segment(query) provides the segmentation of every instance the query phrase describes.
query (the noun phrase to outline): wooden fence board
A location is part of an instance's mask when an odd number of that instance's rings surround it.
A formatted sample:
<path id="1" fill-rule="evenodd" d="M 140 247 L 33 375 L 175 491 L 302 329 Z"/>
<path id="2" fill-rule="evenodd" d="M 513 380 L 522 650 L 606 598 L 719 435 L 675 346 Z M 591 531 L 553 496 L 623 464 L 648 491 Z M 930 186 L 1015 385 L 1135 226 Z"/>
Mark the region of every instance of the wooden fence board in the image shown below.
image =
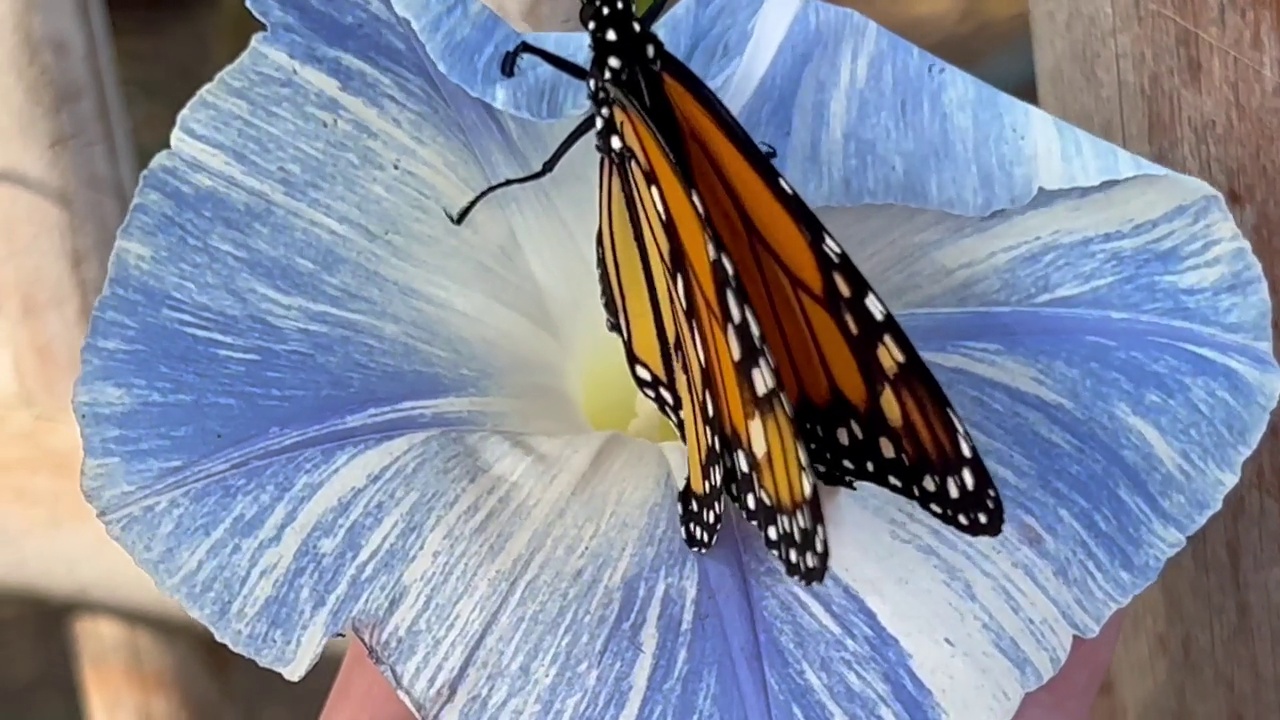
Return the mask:
<path id="1" fill-rule="evenodd" d="M 1261 259 L 1275 299 L 1280 258 L 1280 204 L 1275 201 L 1280 172 L 1280 3 L 1268 0 L 1030 0 L 1039 100 L 1048 111 L 1169 167 L 1205 179 L 1221 191 Z M 1223 510 L 1170 562 L 1158 582 L 1133 603 L 1107 686 L 1095 712 L 1095 720 L 1143 720 L 1277 717 L 1280 639 L 1280 489 L 1280 444 L 1274 422 L 1260 449 L 1246 465 L 1245 480 L 1228 497 Z"/>

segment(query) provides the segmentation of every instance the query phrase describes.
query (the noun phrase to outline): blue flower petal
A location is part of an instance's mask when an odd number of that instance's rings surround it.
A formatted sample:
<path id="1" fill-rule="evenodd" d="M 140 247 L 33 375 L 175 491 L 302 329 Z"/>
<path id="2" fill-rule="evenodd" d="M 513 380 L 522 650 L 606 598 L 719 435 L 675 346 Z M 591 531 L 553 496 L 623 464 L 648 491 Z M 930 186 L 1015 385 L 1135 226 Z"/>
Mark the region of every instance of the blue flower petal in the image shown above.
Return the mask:
<path id="1" fill-rule="evenodd" d="M 765 550 L 757 530 L 735 516 L 728 520 L 710 556 L 710 567 L 732 564 L 731 578 L 704 578 L 704 586 L 721 600 L 721 615 L 745 647 L 734 648 L 753 673 L 739 672 L 739 687 L 755 717 L 778 719 L 829 717 L 894 717 L 927 718 L 946 716 L 929 687 L 921 679 L 911 657 L 878 613 L 837 577 L 832 576 L 822 585 L 805 589 L 780 572 L 777 560 Z M 731 597 L 742 607 L 724 607 Z M 839 548 L 846 553 L 855 546 Z"/>
<path id="2" fill-rule="evenodd" d="M 1201 183 L 1172 176 L 1138 179 L 1094 190 L 1045 194 L 1026 208 L 981 220 L 888 207 L 826 212 L 832 227 L 856 228 L 877 243 L 847 245 L 863 268 L 883 268 L 885 302 L 903 310 L 897 315 L 965 418 L 1002 491 L 1008 519 L 1004 533 L 995 540 L 967 538 L 933 521 L 924 511 L 874 486 L 852 492 L 823 489 L 834 570 L 823 587 L 803 590 L 784 576 L 754 533 L 740 539 L 774 716 L 1010 717 L 1027 691 L 1042 684 L 1061 666 L 1073 635 L 1088 636 L 1154 578 L 1162 566 L 1221 503 L 1257 442 L 1280 392 L 1280 371 L 1272 356 L 1266 286 L 1258 264 L 1217 195 Z"/>
<path id="3" fill-rule="evenodd" d="M 680 542 L 666 461 L 648 444 L 610 438 L 611 454 L 594 450 L 601 437 L 546 442 L 488 434 L 529 394 L 539 415 L 554 415 L 569 327 L 600 316 L 591 266 L 589 223 L 563 224 L 584 211 L 580 195 L 547 197 L 551 184 L 504 197 L 460 231 L 445 225 L 441 203 L 454 207 L 477 186 L 551 146 L 561 133 L 553 126 L 506 122 L 453 86 L 443 87 L 409 42 L 397 49 L 394 17 L 351 3 L 299 17 L 261 7 L 276 26 L 185 110 L 168 151 L 146 173 L 116 247 L 107 288 L 97 306 L 75 399 L 85 441 L 84 490 L 110 532 L 162 588 L 231 647 L 293 678 L 307 670 L 328 638 L 352 624 L 404 693 L 423 708 L 442 696 L 477 717 L 536 698 L 553 714 L 661 717 L 740 717 L 745 712 L 718 606 L 698 589 L 698 564 Z M 590 147 L 559 179 L 586 191 L 593 176 Z M 531 666 L 548 682 L 530 689 Z M 470 653 L 434 653 L 441 646 L 471 648 Z"/>
<path id="4" fill-rule="evenodd" d="M 241 448 L 203 463 L 202 480 L 103 514 L 105 523 L 130 549 L 136 561 L 226 644 L 295 680 L 314 662 L 326 640 L 350 625 L 424 718 L 447 708 L 465 717 L 493 717 L 534 704 L 556 717 L 742 717 L 743 711 L 718 617 L 699 594 L 697 561 L 680 542 L 666 460 L 654 446 L 613 436 L 546 441 L 431 430 L 386 436 L 368 432 L 319 444 L 305 437 Z"/>
<path id="5" fill-rule="evenodd" d="M 881 295 L 896 311 L 938 308 L 1045 307 L 1160 318 L 1270 346 L 1270 310 L 1258 260 L 1242 236 L 1222 198 L 1204 182 L 1171 173 L 1164 176 L 1140 176 L 1126 181 L 1066 191 L 1044 192 L 1020 208 L 979 219 L 900 207 L 821 208 L 819 212 Z"/>
<path id="6" fill-rule="evenodd" d="M 759 140 L 777 148 L 779 167 L 799 191 L 814 205 L 855 205 L 865 203 L 894 203 L 980 216 L 1029 201 L 1038 190 L 1089 186 L 1142 173 L 1162 173 L 1166 171 L 993 88 L 926 53 L 855 12 L 823 2 L 806 2 L 758 88 L 738 116 L 746 128 Z"/>
<path id="7" fill-rule="evenodd" d="M 1109 616 L 1153 580 L 1163 565 L 1221 502 L 1238 477 L 1241 462 L 1255 447 L 1280 385 L 1268 347 L 1152 319 L 1120 319 L 1079 311 L 1043 309 L 904 314 L 902 319 L 968 423 L 1004 497 L 1008 521 L 996 540 L 975 540 L 943 528 L 917 508 L 877 488 L 824 495 L 832 547 L 847 549 L 834 559 L 834 575 L 858 595 L 911 657 L 911 669 L 945 711 L 936 715 L 910 715 L 902 704 L 891 717 L 1010 717 L 1024 693 L 1042 684 L 1062 665 L 1073 635 L 1092 636 Z M 819 604 L 835 615 L 842 595 L 832 588 Z M 815 671 L 814 686 L 838 682 L 842 673 Z M 796 594 L 783 583 L 760 584 L 787 598 Z M 834 654 L 810 661 L 822 669 L 831 667 Z M 783 691 L 786 696 L 800 695 L 808 686 L 798 684 Z M 785 667 L 794 660 L 779 658 L 773 667 Z"/>
<path id="8" fill-rule="evenodd" d="M 464 233 L 448 224 L 443 207 L 457 207 L 487 176 L 485 168 L 502 159 L 493 149 L 481 163 L 465 140 L 493 114 L 472 100 L 473 115 L 450 108 L 451 92 L 423 70 L 418 49 L 406 44 L 403 55 L 387 54 L 388 36 L 337 33 L 347 25 L 318 25 L 344 37 L 346 51 L 307 35 L 272 34 L 256 44 L 182 115 L 172 145 L 147 171 L 117 244 L 107 289 L 97 305 L 78 392 L 89 455 L 95 465 L 84 490 L 100 507 L 212 451 L 317 418 L 343 417 L 415 398 L 526 398 L 523 417 L 577 419 L 561 369 L 563 316 L 538 279 L 540 259 L 520 249 L 531 237 L 516 235 L 511 219 L 480 214 Z M 513 214 L 544 225 L 564 209 L 533 186 L 524 195 L 505 199 Z M 449 421 L 480 426 L 502 425 L 516 407 L 491 407 Z M 507 143 L 554 142 L 555 127 L 532 127 Z M 343 19 L 357 29 L 394 21 L 394 16 L 354 18 L 352 5 Z M 550 239 L 583 246 L 592 232 L 584 226 L 576 235 L 547 231 Z M 593 286 L 587 253 L 580 250 L 582 286 Z M 147 455 L 148 472 L 125 467 L 136 452 Z M 108 431 L 107 427 L 153 429 L 147 433 Z M 350 59 L 378 57 L 377 69 Z"/>
<path id="9" fill-rule="evenodd" d="M 423 540 L 406 545 L 418 554 L 395 588 L 382 595 L 381 604 L 356 617 L 355 627 L 422 716 L 503 717 L 520 708 L 536 707 L 546 717 L 742 717 L 744 713 L 718 618 L 699 594 L 698 564 L 680 540 L 665 457 L 653 446 L 616 436 L 542 441 L 523 467 L 496 462 L 494 484 L 515 489 L 492 498 L 463 485 L 438 506 L 449 509 L 441 522 L 420 523 Z M 522 439 L 507 441 L 517 447 L 530 441 Z"/>

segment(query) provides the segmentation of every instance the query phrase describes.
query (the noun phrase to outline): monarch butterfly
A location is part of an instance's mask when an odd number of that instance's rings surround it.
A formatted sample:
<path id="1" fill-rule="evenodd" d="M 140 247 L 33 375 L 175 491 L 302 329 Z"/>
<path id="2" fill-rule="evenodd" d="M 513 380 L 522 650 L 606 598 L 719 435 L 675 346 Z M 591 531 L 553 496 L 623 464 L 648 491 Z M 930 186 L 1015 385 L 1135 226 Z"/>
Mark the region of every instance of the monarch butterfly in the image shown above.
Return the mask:
<path id="1" fill-rule="evenodd" d="M 916 502 L 942 522 L 972 536 L 995 536 L 1003 528 L 1003 506 L 993 481 L 961 419 L 891 313 L 839 245 L 714 93 L 662 45 L 650 28 L 667 2 L 658 0 L 639 18 L 629 0 L 583 0 L 580 17 L 594 52 L 589 69 L 523 41 L 503 57 L 501 72 L 511 78 L 520 56 L 530 55 L 587 84 L 593 111 L 573 129 L 537 172 L 488 187 L 450 218 L 460 225 L 479 201 L 498 189 L 547 177 L 572 147 L 594 130 L 600 155 L 598 269 L 608 328 L 622 339 L 636 386 L 670 419 L 689 449 L 689 471 L 678 497 L 681 532 L 689 548 L 704 552 L 716 541 L 727 497 L 758 530 L 788 575 L 807 585 L 825 578 L 829 549 L 816 482 L 850 488 L 867 481 Z"/>

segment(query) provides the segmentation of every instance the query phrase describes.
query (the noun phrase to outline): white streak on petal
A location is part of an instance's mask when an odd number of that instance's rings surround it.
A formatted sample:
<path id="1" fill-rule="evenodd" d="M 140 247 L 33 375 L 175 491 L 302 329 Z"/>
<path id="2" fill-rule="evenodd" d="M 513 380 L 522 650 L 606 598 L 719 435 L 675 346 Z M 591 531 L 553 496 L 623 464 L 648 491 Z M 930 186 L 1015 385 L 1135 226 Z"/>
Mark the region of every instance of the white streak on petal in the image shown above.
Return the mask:
<path id="1" fill-rule="evenodd" d="M 1181 474 L 1191 469 L 1186 462 L 1182 460 L 1179 454 L 1153 425 L 1123 406 L 1118 406 L 1116 411 L 1118 418 L 1125 423 L 1137 433 L 1148 443 L 1154 456 L 1163 464 L 1168 471 Z"/>
<path id="2" fill-rule="evenodd" d="M 804 0 L 771 0 L 763 5 L 755 19 L 751 36 L 732 78 L 719 94 L 726 106 L 733 112 L 738 112 L 752 96 L 772 62 L 797 15 L 804 4 Z"/>
<path id="3" fill-rule="evenodd" d="M 658 630 L 658 617 L 660 610 L 659 597 L 650 597 L 647 610 L 640 651 L 641 660 L 632 671 L 631 688 L 619 717 L 639 720 L 642 706 L 646 691 L 650 689 L 649 680 L 654 664 L 658 659 L 655 652 L 657 646 Z"/>
<path id="4" fill-rule="evenodd" d="M 832 92 L 834 97 L 849 98 L 848 102 L 833 103 L 829 109 L 829 124 L 825 126 L 824 141 L 828 147 L 842 147 L 846 141 L 848 117 L 857 111 L 857 99 L 866 85 L 868 72 L 875 57 L 875 37 L 879 29 L 875 24 L 867 23 L 864 27 L 862 35 L 849 51 L 839 56 L 839 67 L 833 74 L 834 80 Z"/>
<path id="5" fill-rule="evenodd" d="M 866 541 L 856 552 L 832 553 L 832 571 L 856 588 L 885 588 L 885 592 L 863 592 L 864 599 L 881 622 L 894 634 L 913 661 L 913 669 L 936 694 L 941 706 L 962 708 L 974 717 L 997 717 L 1022 695 L 1017 669 L 999 650 L 983 615 L 973 612 L 977 606 L 992 614 L 1008 630 L 1029 637 L 1071 632 L 1045 595 L 1070 596 L 1066 585 L 1041 589 L 997 551 L 981 546 L 996 571 L 986 575 L 968 572 L 974 561 L 951 552 L 952 543 L 942 542 L 923 552 L 928 540 L 902 531 L 922 524 L 914 509 L 878 487 L 868 487 L 866 492 L 837 494 L 826 517 L 831 547 L 851 547 L 849 540 L 859 536 Z M 931 573 L 921 573 L 922 567 L 963 573 L 972 595 L 964 596 Z M 1037 667 L 1046 667 L 1051 661 L 1036 642 L 1019 642 Z M 958 667 L 982 668 L 982 684 L 975 685 L 969 673 L 957 674 Z M 928 526 L 921 528 L 921 535 L 934 536 Z M 1020 599 L 1018 607 L 1009 603 L 1012 596 Z M 902 603 L 901 598 L 912 597 L 911 604 Z M 1028 618 L 1039 618 L 1034 627 Z"/>
<path id="6" fill-rule="evenodd" d="M 1246 379 L 1252 384 L 1262 387 L 1274 386 L 1276 379 L 1271 373 L 1260 370 L 1257 366 L 1244 363 L 1237 358 L 1205 347 L 1201 347 L 1185 343 L 1165 341 L 1168 345 L 1187 351 L 1228 369 Z M 1270 344 L 1257 344 L 1259 349 L 1265 352 L 1270 352 Z"/>
<path id="7" fill-rule="evenodd" d="M 929 364 L 962 370 L 987 378 L 1064 408 L 1070 406 L 1070 401 L 1049 388 L 1044 374 L 1038 369 L 1004 353 L 981 354 L 981 359 L 954 354 L 930 353 L 923 355 Z"/>
<path id="8" fill-rule="evenodd" d="M 818 699 L 824 707 L 826 717 L 838 718 L 847 716 L 847 708 L 842 708 L 839 702 L 832 695 L 827 688 L 827 683 L 815 673 L 811 665 L 805 664 L 801 668 L 808 681 L 808 687 L 812 688 L 813 696 L 807 700 Z M 888 707 L 882 707 L 878 716 L 884 720 L 892 720 Z M 843 628 L 832 627 L 833 632 L 844 632 Z"/>
<path id="9" fill-rule="evenodd" d="M 280 540 L 271 546 L 245 549 L 250 552 L 261 553 L 259 562 L 250 576 L 250 585 L 253 589 L 245 598 L 241 606 L 247 615 L 257 615 L 277 591 L 277 585 L 306 542 L 311 538 L 314 527 L 328 514 L 341 507 L 346 499 L 361 490 L 380 469 L 421 442 L 421 436 L 413 433 L 356 455 L 339 459 L 337 470 L 325 484 L 301 506 L 282 505 L 275 510 L 258 533 L 259 538 L 280 536 Z M 343 510 L 359 513 L 359 508 L 348 510 Z"/>

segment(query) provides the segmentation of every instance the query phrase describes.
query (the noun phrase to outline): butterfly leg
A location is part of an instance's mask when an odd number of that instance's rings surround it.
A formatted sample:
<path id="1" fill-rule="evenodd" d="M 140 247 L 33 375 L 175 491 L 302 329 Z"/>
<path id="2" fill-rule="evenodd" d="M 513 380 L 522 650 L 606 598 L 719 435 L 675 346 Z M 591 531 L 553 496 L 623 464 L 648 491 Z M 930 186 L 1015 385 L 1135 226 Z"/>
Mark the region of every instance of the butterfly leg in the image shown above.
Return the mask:
<path id="1" fill-rule="evenodd" d="M 500 70 L 503 76 L 509 78 L 514 76 L 519 58 L 523 55 L 531 55 L 541 60 L 557 70 L 579 81 L 585 82 L 590 74 L 587 69 L 561 56 L 522 40 L 511 50 L 506 53 L 501 62 Z"/>
<path id="2" fill-rule="evenodd" d="M 778 155 L 776 148 L 769 143 L 761 142 L 759 144 L 764 154 L 765 158 L 771 161 L 776 159 Z"/>
<path id="3" fill-rule="evenodd" d="M 589 116 L 572 129 L 569 134 L 553 151 L 538 170 L 527 175 L 502 181 L 486 188 L 470 200 L 456 213 L 451 214 L 446 211 L 446 215 L 455 226 L 460 226 L 479 203 L 489 195 L 503 188 L 534 182 L 550 175 L 573 147 L 594 129 L 594 116 Z"/>

